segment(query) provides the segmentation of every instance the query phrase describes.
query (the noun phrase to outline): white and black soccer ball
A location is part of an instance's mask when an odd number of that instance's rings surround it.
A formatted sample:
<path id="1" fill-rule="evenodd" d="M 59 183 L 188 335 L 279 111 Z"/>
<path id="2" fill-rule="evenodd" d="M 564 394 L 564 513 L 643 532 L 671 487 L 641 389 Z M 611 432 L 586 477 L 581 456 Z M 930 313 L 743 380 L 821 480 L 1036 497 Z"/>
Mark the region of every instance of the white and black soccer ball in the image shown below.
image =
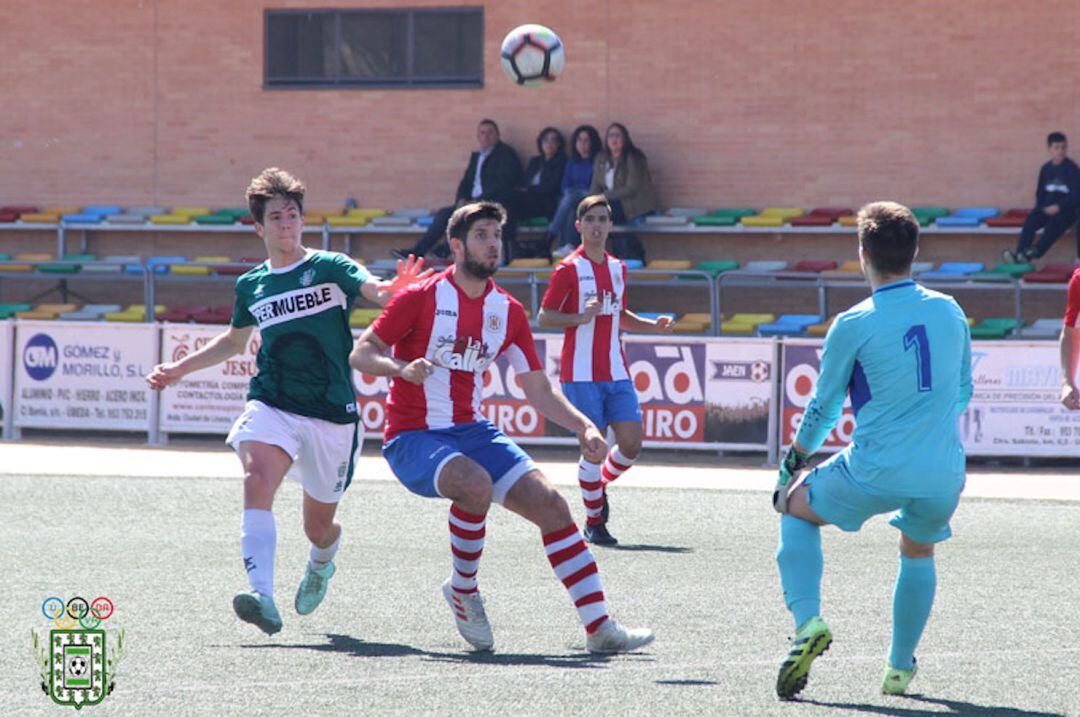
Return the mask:
<path id="1" fill-rule="evenodd" d="M 563 44 L 558 35 L 548 27 L 535 24 L 526 24 L 515 28 L 506 35 L 501 47 L 501 65 L 508 77 L 518 85 L 527 86 L 537 86 L 554 80 L 562 72 L 565 56 Z"/>
<path id="2" fill-rule="evenodd" d="M 69 661 L 69 670 L 71 674 L 76 677 L 80 677 L 85 674 L 88 666 L 86 658 L 79 656 L 72 656 Z"/>

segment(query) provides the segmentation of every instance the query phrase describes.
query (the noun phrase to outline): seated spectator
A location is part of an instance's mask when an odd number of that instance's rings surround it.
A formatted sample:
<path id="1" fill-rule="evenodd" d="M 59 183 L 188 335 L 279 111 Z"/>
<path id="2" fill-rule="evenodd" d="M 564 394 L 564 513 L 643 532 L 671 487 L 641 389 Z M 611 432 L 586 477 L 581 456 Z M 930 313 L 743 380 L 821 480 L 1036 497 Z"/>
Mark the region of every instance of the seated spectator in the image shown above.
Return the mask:
<path id="1" fill-rule="evenodd" d="M 571 154 L 563 175 L 561 186 L 562 195 L 549 228 L 549 242 L 552 238 L 558 244 L 552 255 L 561 258 L 571 253 L 581 240 L 575 225 L 576 209 L 581 200 L 587 196 L 589 187 L 592 181 L 593 167 L 596 156 L 601 150 L 602 144 L 598 131 L 591 125 L 579 125 L 572 134 Z"/>
<path id="2" fill-rule="evenodd" d="M 619 123 L 613 123 L 606 129 L 604 150 L 596 156 L 591 184 L 588 195 L 604 194 L 612 208 L 613 221 L 617 224 L 625 224 L 655 211 L 658 207 L 658 201 L 645 154 L 634 145 L 626 127 Z"/>
<path id="3" fill-rule="evenodd" d="M 1028 216 L 1022 228 L 1015 251 L 1006 249 L 1003 253 L 1005 260 L 1014 263 L 1026 263 L 1043 256 L 1063 233 L 1076 222 L 1080 213 L 1080 167 L 1067 157 L 1067 140 L 1064 134 L 1055 131 L 1046 137 L 1050 160 L 1041 167 L 1038 177 L 1036 192 L 1036 206 Z M 1042 237 L 1033 245 L 1035 233 L 1042 228 Z M 1078 238 L 1078 255 L 1080 255 L 1080 238 Z"/>
<path id="4" fill-rule="evenodd" d="M 521 219 L 536 217 L 552 219 L 559 201 L 560 189 L 567 161 L 564 138 L 559 130 L 551 126 L 543 128 L 537 138 L 538 154 L 530 159 L 524 172 L 524 185 L 516 191 L 510 209 Z M 537 241 L 527 241 L 521 238 L 509 247 L 510 253 L 507 260 L 522 256 L 549 256 L 550 241 L 545 237 Z"/>
<path id="5" fill-rule="evenodd" d="M 488 200 L 502 204 L 508 210 L 508 219 L 503 229 L 504 257 L 508 243 L 512 245 L 516 237 L 516 217 L 510 208 L 515 188 L 520 184 L 522 169 L 520 158 L 512 148 L 501 141 L 498 125 L 492 119 L 482 119 L 477 128 L 478 151 L 473 151 L 466 169 L 457 189 L 454 205 L 440 208 L 436 211 L 431 224 L 417 243 L 410 249 L 392 251 L 399 258 L 406 258 L 410 253 L 422 258 L 445 238 L 446 229 L 451 215 L 456 208 L 473 201 Z"/>

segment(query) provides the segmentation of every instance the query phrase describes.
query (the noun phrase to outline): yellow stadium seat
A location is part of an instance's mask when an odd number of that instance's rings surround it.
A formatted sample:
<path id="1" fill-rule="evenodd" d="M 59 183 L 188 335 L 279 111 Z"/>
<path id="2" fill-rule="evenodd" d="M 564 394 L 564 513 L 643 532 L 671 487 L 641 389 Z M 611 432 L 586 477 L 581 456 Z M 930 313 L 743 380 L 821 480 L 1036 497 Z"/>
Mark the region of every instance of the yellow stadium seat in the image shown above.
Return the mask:
<path id="1" fill-rule="evenodd" d="M 509 268 L 524 269 L 533 269 L 550 267 L 551 263 L 547 259 L 541 258 L 519 258 L 511 261 L 508 265 Z"/>
<path id="2" fill-rule="evenodd" d="M 34 267 L 28 264 L 10 264 L 8 265 L 0 265 L 0 273 L 33 273 Z"/>
<path id="3" fill-rule="evenodd" d="M 340 227 L 362 227 L 367 225 L 371 218 L 365 217 L 341 216 L 332 216 L 326 218 L 326 223 L 331 226 Z"/>
<path id="4" fill-rule="evenodd" d="M 849 260 L 844 262 L 834 270 L 829 270 L 821 273 L 821 277 L 836 277 L 855 276 L 863 274 L 858 260 Z"/>
<path id="5" fill-rule="evenodd" d="M 742 217 L 740 221 L 743 226 L 750 227 L 782 227 L 786 221 L 782 218 L 757 215 L 753 216 Z"/>
<path id="6" fill-rule="evenodd" d="M 81 212 L 81 207 L 73 205 L 49 205 L 42 208 L 41 213 L 44 214 L 62 215 L 69 214 L 77 214 Z M 25 214 L 23 218 L 25 219 Z"/>
<path id="7" fill-rule="evenodd" d="M 710 323 L 706 322 L 686 320 L 685 317 L 678 320 L 673 327 L 674 332 L 680 334 L 695 334 L 704 333 L 710 327 Z"/>
<path id="8" fill-rule="evenodd" d="M 663 270 L 681 270 L 693 268 L 693 264 L 690 260 L 672 259 L 654 259 L 646 264 L 644 268 L 648 269 Z"/>
<path id="9" fill-rule="evenodd" d="M 380 313 L 381 309 L 361 308 L 353 310 L 349 318 L 349 324 L 351 328 L 365 328 L 371 324 Z"/>
<path id="10" fill-rule="evenodd" d="M 193 260 L 194 262 L 209 263 L 229 263 L 233 261 L 232 257 L 224 256 L 196 256 Z"/>
<path id="11" fill-rule="evenodd" d="M 684 315 L 677 320 L 680 321 L 686 321 L 703 323 L 707 326 L 711 326 L 712 318 L 710 314 L 702 312 L 698 313 L 691 312 Z"/>
<path id="12" fill-rule="evenodd" d="M 750 324 L 754 326 L 764 323 L 772 323 L 776 321 L 776 314 L 768 313 L 736 313 L 730 317 L 730 322 L 739 323 Z"/>
<path id="13" fill-rule="evenodd" d="M 39 212 L 41 213 L 29 213 L 20 215 L 20 220 L 27 223 L 58 223 L 60 219 L 60 215 L 52 213 Z"/>
<path id="14" fill-rule="evenodd" d="M 205 276 L 211 274 L 211 268 L 206 266 L 196 266 L 185 264 L 174 264 L 169 269 L 170 273 L 174 275 Z"/>
<path id="15" fill-rule="evenodd" d="M 78 305 L 73 303 L 47 303 L 35 306 L 33 310 L 51 312 L 58 314 L 75 311 L 78 309 Z"/>
<path id="16" fill-rule="evenodd" d="M 835 319 L 835 316 L 830 318 L 825 322 L 808 326 L 805 334 L 809 337 L 824 337 L 828 331 Z"/>
<path id="17" fill-rule="evenodd" d="M 185 216 L 191 218 L 199 216 L 206 216 L 212 213 L 210 208 L 202 207 L 176 207 L 171 210 L 170 214 L 180 216 Z"/>
<path id="18" fill-rule="evenodd" d="M 837 220 L 840 225 L 846 227 L 853 227 L 857 225 L 856 217 L 853 215 L 846 215 L 838 218 Z"/>
<path id="19" fill-rule="evenodd" d="M 326 214 L 314 212 L 305 212 L 303 216 L 304 223 L 307 225 L 319 225 L 324 223 L 327 218 Z"/>
<path id="20" fill-rule="evenodd" d="M 797 208 L 773 207 L 763 209 L 758 216 L 771 217 L 777 217 L 785 221 L 804 214 L 804 210 Z"/>
<path id="21" fill-rule="evenodd" d="M 363 218 L 369 220 L 376 217 L 388 216 L 389 212 L 383 209 L 367 208 L 356 208 L 348 210 L 346 216 L 357 218 Z"/>
<path id="22" fill-rule="evenodd" d="M 727 336 L 753 336 L 756 331 L 756 325 L 738 322 L 733 322 L 730 321 L 721 323 L 721 334 Z"/>
<path id="23" fill-rule="evenodd" d="M 35 310 L 16 312 L 14 316 L 16 319 L 29 320 L 38 320 L 49 321 L 57 319 L 59 314 L 55 312 Z"/>
<path id="24" fill-rule="evenodd" d="M 190 223 L 192 218 L 186 215 L 172 214 L 165 214 L 161 215 L 151 215 L 150 220 L 153 224 L 164 225 L 185 225 Z"/>

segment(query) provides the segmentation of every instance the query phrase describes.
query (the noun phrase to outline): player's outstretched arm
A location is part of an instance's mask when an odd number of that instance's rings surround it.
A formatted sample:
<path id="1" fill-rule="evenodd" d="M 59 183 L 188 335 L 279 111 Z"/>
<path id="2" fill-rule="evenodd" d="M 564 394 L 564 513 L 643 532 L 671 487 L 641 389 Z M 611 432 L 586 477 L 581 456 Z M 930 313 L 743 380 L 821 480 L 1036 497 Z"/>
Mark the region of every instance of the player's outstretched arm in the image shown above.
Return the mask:
<path id="1" fill-rule="evenodd" d="M 145 377 L 149 387 L 154 390 L 161 390 L 177 382 L 190 373 L 213 366 L 245 350 L 253 327 L 238 328 L 231 325 L 228 330 L 210 340 L 205 346 L 178 361 L 159 364 Z"/>
<path id="2" fill-rule="evenodd" d="M 389 355 L 389 346 L 376 335 L 370 326 L 357 341 L 349 357 L 349 363 L 352 368 L 370 376 L 379 376 L 400 377 L 414 384 L 421 384 L 434 370 L 434 365 L 425 358 L 419 358 L 407 363 Z"/>
<path id="3" fill-rule="evenodd" d="M 386 305 L 394 294 L 410 285 L 421 282 L 433 274 L 433 269 L 424 269 L 424 259 L 410 254 L 406 260 L 397 260 L 397 272 L 393 278 L 386 280 L 372 282 L 368 281 L 361 285 L 361 294 L 367 299 L 382 306 Z"/>
<path id="4" fill-rule="evenodd" d="M 655 320 L 647 319 L 639 316 L 627 309 L 623 309 L 620 316 L 620 328 L 626 331 L 637 333 L 668 334 L 672 332 L 675 324 L 673 317 L 665 315 L 659 317 Z"/>
<path id="5" fill-rule="evenodd" d="M 608 447 L 602 435 L 592 422 L 579 411 L 559 392 L 554 389 L 545 373 L 541 369 L 524 373 L 518 375 L 518 380 L 529 402 L 546 418 L 574 433 L 578 438 L 583 457 L 592 462 L 600 462 L 606 456 Z"/>
<path id="6" fill-rule="evenodd" d="M 1080 329 L 1065 325 L 1062 330 L 1060 338 L 1060 354 L 1062 381 L 1060 398 L 1062 405 L 1071 410 L 1080 409 L 1080 393 L 1076 385 L 1075 380 L 1080 354 L 1077 350 L 1077 344 L 1080 340 Z"/>
<path id="7" fill-rule="evenodd" d="M 569 313 L 547 308 L 541 308 L 538 317 L 538 324 L 541 328 L 550 329 L 560 329 L 582 325 L 588 322 L 602 310 L 602 304 L 599 300 L 594 298 L 587 302 L 583 313 Z"/>

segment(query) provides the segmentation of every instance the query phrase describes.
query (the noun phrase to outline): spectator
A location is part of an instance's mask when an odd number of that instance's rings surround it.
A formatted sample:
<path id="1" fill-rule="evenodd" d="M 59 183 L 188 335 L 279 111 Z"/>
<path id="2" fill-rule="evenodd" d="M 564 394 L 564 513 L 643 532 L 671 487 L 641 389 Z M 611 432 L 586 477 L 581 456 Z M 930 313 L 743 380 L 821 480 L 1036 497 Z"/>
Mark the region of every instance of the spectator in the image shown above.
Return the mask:
<path id="1" fill-rule="evenodd" d="M 563 175 L 561 187 L 562 195 L 549 229 L 549 234 L 557 243 L 557 247 L 553 253 L 554 257 L 561 258 L 569 254 L 581 242 L 580 235 L 575 226 L 576 210 L 579 203 L 587 195 L 592 179 L 594 161 L 603 146 L 598 132 L 592 125 L 579 125 L 572 134 L 571 154 Z"/>
<path id="2" fill-rule="evenodd" d="M 537 138 L 538 154 L 529 160 L 524 175 L 524 185 L 516 191 L 511 209 L 519 218 L 544 217 L 551 220 L 559 203 L 560 189 L 567 161 L 564 137 L 558 129 L 549 126 L 542 129 Z M 520 241 L 510 244 L 508 259 L 529 254 L 549 256 L 550 241 L 546 237 L 540 241 L 525 242 Z"/>
<path id="3" fill-rule="evenodd" d="M 1080 211 L 1080 169 L 1067 155 L 1067 139 L 1063 133 L 1053 132 L 1046 137 L 1050 160 L 1041 167 L 1038 177 L 1036 192 L 1036 205 L 1025 221 L 1015 251 L 1006 249 L 1003 253 L 1005 260 L 1012 263 L 1026 263 L 1043 256 L 1063 233 L 1076 222 Z M 1042 228 L 1042 237 L 1033 245 L 1035 233 Z M 1080 240 L 1078 240 L 1078 254 L 1080 254 Z"/>
<path id="4" fill-rule="evenodd" d="M 473 151 L 466 169 L 457 189 L 454 205 L 440 208 L 436 211 L 431 224 L 417 243 L 410 249 L 392 251 L 395 256 L 406 259 L 410 253 L 422 258 L 444 238 L 449 219 L 455 209 L 471 202 L 485 200 L 496 201 L 505 207 L 509 207 L 515 189 L 521 182 L 522 168 L 520 158 L 512 148 L 501 141 L 498 125 L 492 119 L 482 119 L 477 128 L 478 151 Z M 503 230 L 504 250 L 509 242 L 512 246 L 516 236 L 516 217 L 510 215 Z"/>
<path id="5" fill-rule="evenodd" d="M 634 145 L 626 127 L 619 123 L 612 123 L 607 129 L 605 135 L 605 149 L 595 157 L 592 179 L 588 194 L 603 194 L 612 206 L 614 223 L 624 224 L 655 211 L 658 207 L 658 201 L 645 154 Z"/>

